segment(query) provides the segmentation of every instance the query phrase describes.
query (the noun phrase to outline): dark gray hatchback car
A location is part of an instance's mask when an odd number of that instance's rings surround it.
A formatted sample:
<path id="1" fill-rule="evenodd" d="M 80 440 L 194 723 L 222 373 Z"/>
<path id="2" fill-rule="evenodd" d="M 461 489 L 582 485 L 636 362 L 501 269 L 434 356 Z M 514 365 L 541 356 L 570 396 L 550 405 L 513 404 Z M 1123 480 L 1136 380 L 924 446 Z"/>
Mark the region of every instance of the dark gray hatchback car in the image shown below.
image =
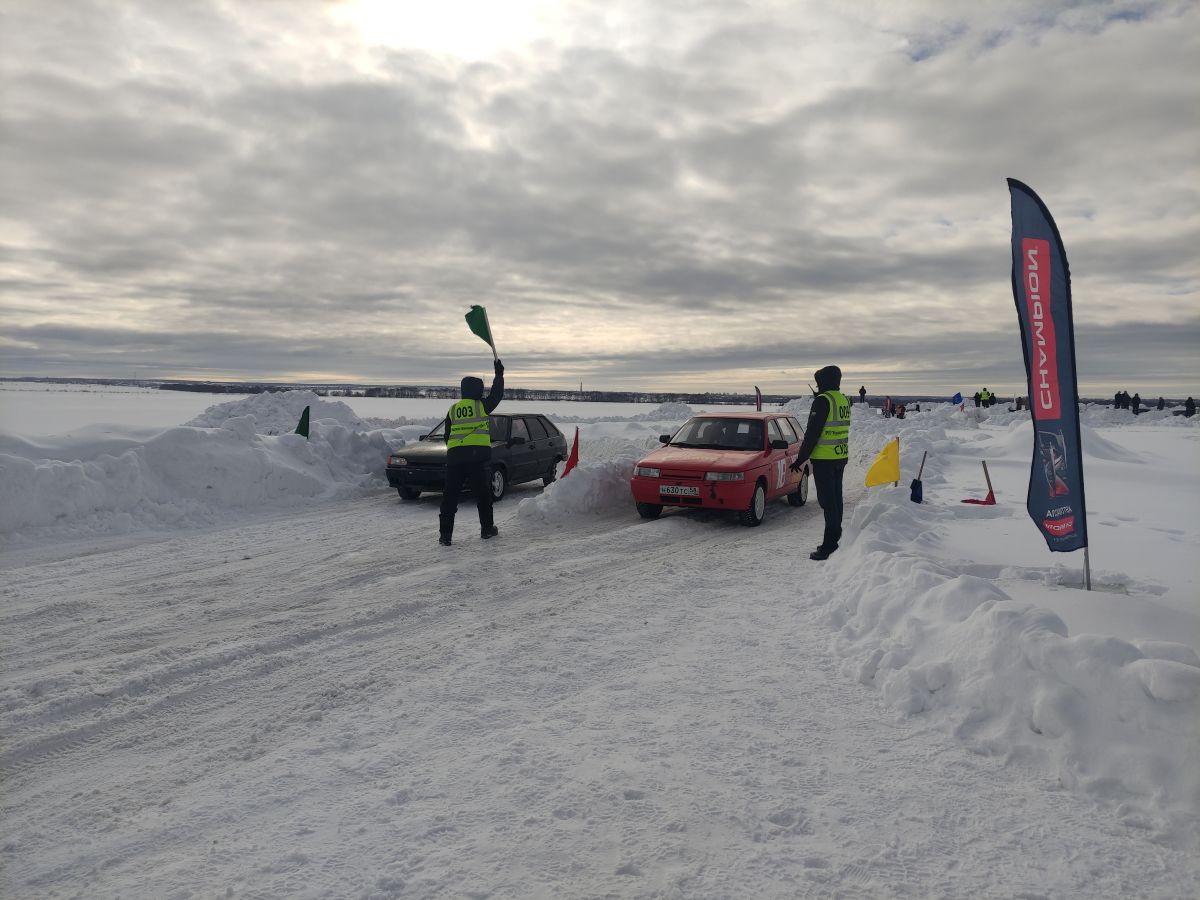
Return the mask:
<path id="1" fill-rule="evenodd" d="M 547 485 L 554 481 L 556 465 L 568 455 L 565 437 L 544 415 L 536 414 L 493 415 L 489 419 L 492 447 L 489 480 L 493 501 L 498 501 L 511 485 L 540 479 Z M 446 459 L 445 426 L 443 422 L 421 437 L 419 443 L 404 446 L 388 457 L 386 472 L 389 484 L 397 489 L 402 499 L 415 501 L 422 492 L 441 492 L 445 484 Z"/>

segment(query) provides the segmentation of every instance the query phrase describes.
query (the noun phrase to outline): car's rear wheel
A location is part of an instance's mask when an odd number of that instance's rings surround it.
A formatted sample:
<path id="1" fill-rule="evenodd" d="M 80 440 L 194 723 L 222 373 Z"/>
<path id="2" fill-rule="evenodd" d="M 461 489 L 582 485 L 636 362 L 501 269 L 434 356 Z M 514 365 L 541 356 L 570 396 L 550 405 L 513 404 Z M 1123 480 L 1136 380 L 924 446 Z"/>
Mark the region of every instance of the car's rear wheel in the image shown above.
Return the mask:
<path id="1" fill-rule="evenodd" d="M 489 486 L 493 503 L 497 502 L 505 495 L 508 485 L 508 481 L 506 471 L 501 467 L 498 466 L 491 469 L 489 476 Z"/>
<path id="2" fill-rule="evenodd" d="M 754 492 L 747 508 L 739 513 L 739 520 L 744 526 L 753 527 L 760 525 L 765 518 L 766 504 L 766 489 L 764 484 L 761 480 L 756 483 Z"/>
<path id="3" fill-rule="evenodd" d="M 787 501 L 791 507 L 800 507 L 804 506 L 808 498 L 809 484 L 808 472 L 804 472 L 796 491 L 787 495 Z"/>
<path id="4" fill-rule="evenodd" d="M 662 504 L 657 504 L 637 502 L 636 506 L 638 514 L 645 519 L 656 519 L 661 515 L 663 508 Z"/>
<path id="5" fill-rule="evenodd" d="M 561 457 L 555 457 L 554 461 L 548 473 L 542 479 L 544 486 L 548 486 L 556 480 L 556 472 L 558 464 L 563 461 Z"/>
<path id="6" fill-rule="evenodd" d="M 406 485 L 402 485 L 397 488 L 399 495 L 403 500 L 410 501 L 418 499 L 422 491 L 414 487 Z"/>

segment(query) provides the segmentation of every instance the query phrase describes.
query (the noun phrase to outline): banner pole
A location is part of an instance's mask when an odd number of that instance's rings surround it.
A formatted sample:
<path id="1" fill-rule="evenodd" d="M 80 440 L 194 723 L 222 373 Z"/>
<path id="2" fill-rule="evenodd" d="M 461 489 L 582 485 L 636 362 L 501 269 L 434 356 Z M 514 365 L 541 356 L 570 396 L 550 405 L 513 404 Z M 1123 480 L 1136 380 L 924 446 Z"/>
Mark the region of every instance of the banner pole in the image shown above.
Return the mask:
<path id="1" fill-rule="evenodd" d="M 898 473 L 899 471 L 900 442 L 898 434 L 896 439 L 897 443 L 897 455 Z M 893 485 L 898 487 L 898 479 Z"/>
<path id="2" fill-rule="evenodd" d="M 1089 547 L 1085 546 L 1084 548 L 1084 578 L 1085 588 L 1088 592 L 1092 590 L 1091 581 Z"/>
<path id="3" fill-rule="evenodd" d="M 492 332 L 490 326 L 490 321 L 485 307 L 481 307 L 483 310 L 486 324 L 489 336 L 491 336 Z M 494 360 L 498 360 L 498 355 L 494 343 L 494 335 L 492 340 L 489 344 L 493 350 Z"/>

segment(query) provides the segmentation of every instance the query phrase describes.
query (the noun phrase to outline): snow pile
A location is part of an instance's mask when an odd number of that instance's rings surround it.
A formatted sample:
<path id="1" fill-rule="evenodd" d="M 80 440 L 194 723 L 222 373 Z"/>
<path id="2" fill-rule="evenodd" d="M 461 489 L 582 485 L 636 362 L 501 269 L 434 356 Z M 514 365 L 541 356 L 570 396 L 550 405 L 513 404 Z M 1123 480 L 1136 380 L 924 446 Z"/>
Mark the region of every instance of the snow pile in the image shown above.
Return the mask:
<path id="1" fill-rule="evenodd" d="M 560 526 L 574 522 L 586 523 L 598 516 L 616 515 L 629 516 L 634 508 L 629 485 L 634 465 L 660 443 L 649 435 L 639 442 L 612 436 L 581 439 L 581 462 L 567 476 L 552 483 L 540 495 L 522 500 L 518 507 L 518 516 L 525 522 Z"/>
<path id="2" fill-rule="evenodd" d="M 667 402 L 660 405 L 648 412 L 636 415 L 632 418 L 636 421 L 682 421 L 691 417 L 694 413 L 691 407 L 685 403 L 679 402 Z"/>
<path id="3" fill-rule="evenodd" d="M 198 420 L 223 422 L 220 427 L 175 427 L 140 440 L 107 437 L 93 444 L 73 443 L 74 459 L 29 458 L 36 445 L 9 440 L 0 456 L 0 541 L 22 543 L 50 538 L 74 538 L 127 533 L 140 530 L 207 525 L 251 512 L 355 495 L 381 487 L 387 454 L 404 440 L 386 431 L 362 433 L 335 423 L 344 404 L 322 404 L 321 412 L 334 414 L 311 423 L 311 440 L 288 432 L 274 437 L 258 433 L 263 426 L 299 418 L 293 407 L 314 404 L 315 396 L 308 392 L 287 392 L 216 406 Z M 259 415 L 228 416 L 229 408 L 252 402 Z"/>
<path id="4" fill-rule="evenodd" d="M 308 389 L 282 392 L 270 392 L 252 395 L 244 399 L 213 405 L 184 425 L 213 428 L 223 426 L 231 418 L 253 417 L 257 433 L 271 435 L 294 433 L 306 406 L 310 408 L 310 423 L 331 422 L 347 428 L 364 428 L 364 423 L 349 406 L 340 401 L 328 401 Z"/>
<path id="5" fill-rule="evenodd" d="M 1195 640 L 1194 587 L 1183 558 L 1196 535 L 1170 525 L 1159 497 L 1147 495 L 1145 456 L 1085 425 L 1081 429 L 1088 470 L 1093 546 L 1108 537 L 1104 526 L 1135 525 L 1139 510 L 1153 511 L 1157 529 L 1181 544 L 1178 552 L 1162 540 L 1129 558 L 1177 586 L 1170 590 L 1119 572 L 1094 571 L 1096 583 L 1120 595 L 1079 591 L 1081 556 L 1049 553 L 1023 510 L 1033 432 L 1028 418 L 1007 412 L 982 418 L 941 407 L 900 421 L 854 416 L 846 495 L 860 497 L 829 570 L 831 581 L 823 600 L 844 674 L 877 688 L 886 702 L 903 715 L 922 715 L 975 750 L 1036 771 L 1052 785 L 1085 793 L 1113 806 L 1121 822 L 1153 830 L 1161 839 L 1184 844 L 1195 841 L 1200 820 L 1200 771 L 1193 758 L 1200 741 L 1200 658 L 1189 644 L 1139 637 L 1142 629 Z M 862 489 L 862 474 L 880 447 L 897 434 L 901 440 L 901 486 Z M 978 460 L 988 459 L 1000 503 L 991 507 L 961 506 L 958 499 L 986 492 Z M 926 503 L 910 503 L 908 485 L 926 449 L 930 454 L 923 477 Z M 1185 459 L 1177 470 L 1161 473 L 1167 494 L 1189 484 Z M 1129 622 L 1122 630 L 1107 630 L 1104 614 Z M 1067 628 L 1072 619 L 1086 627 Z"/>
<path id="6" fill-rule="evenodd" d="M 590 424 L 619 422 L 626 423 L 653 422 L 682 422 L 694 415 L 694 410 L 687 404 L 680 402 L 666 402 L 656 407 L 648 412 L 622 415 L 610 415 L 594 417 L 584 417 L 574 414 L 566 414 L 560 411 L 552 411 L 548 413 L 550 419 L 557 424 Z"/>
<path id="7" fill-rule="evenodd" d="M 803 397 L 790 400 L 782 407 L 782 412 L 795 417 L 804 425 L 811 409 L 812 397 Z M 876 414 L 874 410 L 861 404 L 852 404 L 852 415 L 857 411 L 859 415 Z"/>
<path id="8" fill-rule="evenodd" d="M 415 429 L 414 434 L 423 434 L 429 432 L 432 428 L 445 420 L 445 416 L 434 416 L 416 417 L 400 416 L 394 418 L 366 417 L 361 420 L 363 425 L 370 430 L 387 429 L 397 429 L 410 428 Z"/>
<path id="9" fill-rule="evenodd" d="M 1094 427 L 1160 424 L 1173 424 L 1196 423 L 1196 416 L 1190 420 L 1183 416 L 1175 416 L 1174 411 L 1183 409 L 1182 405 L 1174 407 L 1168 406 L 1162 411 L 1156 410 L 1157 398 L 1151 406 L 1143 404 L 1140 414 L 1135 417 L 1131 409 L 1119 410 L 1110 405 L 1086 404 L 1081 407 L 1081 422 Z"/>

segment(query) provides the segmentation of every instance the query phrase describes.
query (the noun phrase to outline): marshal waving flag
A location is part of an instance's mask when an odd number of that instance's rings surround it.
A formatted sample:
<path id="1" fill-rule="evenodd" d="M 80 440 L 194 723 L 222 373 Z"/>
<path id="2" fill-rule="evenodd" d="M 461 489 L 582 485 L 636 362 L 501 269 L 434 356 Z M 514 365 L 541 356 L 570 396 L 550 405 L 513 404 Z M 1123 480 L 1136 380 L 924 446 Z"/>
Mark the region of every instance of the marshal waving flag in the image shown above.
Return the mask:
<path id="1" fill-rule="evenodd" d="M 1090 582 L 1086 559 L 1087 535 L 1069 269 L 1062 241 L 1050 212 L 1033 190 L 1015 179 L 1008 179 L 1012 216 L 1012 287 L 1021 329 L 1034 440 L 1026 510 L 1043 535 L 1051 552 L 1085 549 L 1085 579 Z"/>

